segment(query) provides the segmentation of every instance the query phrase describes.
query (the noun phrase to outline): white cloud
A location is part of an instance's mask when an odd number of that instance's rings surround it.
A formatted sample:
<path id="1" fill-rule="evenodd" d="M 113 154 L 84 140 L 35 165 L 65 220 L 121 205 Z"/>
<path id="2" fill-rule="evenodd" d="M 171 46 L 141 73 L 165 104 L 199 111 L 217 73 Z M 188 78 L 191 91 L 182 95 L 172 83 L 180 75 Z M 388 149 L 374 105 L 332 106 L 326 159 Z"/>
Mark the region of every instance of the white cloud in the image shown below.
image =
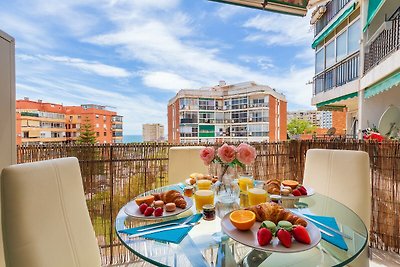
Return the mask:
<path id="1" fill-rule="evenodd" d="M 244 12 L 244 9 L 238 6 L 230 5 L 221 5 L 216 11 L 214 14 L 218 17 L 223 21 L 225 22 L 227 21 L 236 15 L 242 12 Z"/>
<path id="2" fill-rule="evenodd" d="M 313 34 L 309 23 L 310 19 L 309 16 L 303 17 L 299 17 L 283 15 L 279 14 L 268 13 L 260 15 L 250 19 L 243 25 L 244 27 L 257 30 L 256 32 L 248 34 L 245 40 L 252 42 L 261 42 L 267 45 L 302 45 L 306 44 L 308 45 L 312 42 Z"/>
<path id="3" fill-rule="evenodd" d="M 79 70 L 105 77 L 124 78 L 131 76 L 132 74 L 128 71 L 122 68 L 108 65 L 95 61 L 90 61 L 78 58 L 73 58 L 65 56 L 38 55 L 37 56 L 22 54 L 17 56 L 18 59 L 26 61 L 36 61 L 45 60 L 51 62 L 55 62 L 60 63 L 79 69 Z"/>
<path id="4" fill-rule="evenodd" d="M 201 86 L 198 84 L 196 84 L 191 81 L 187 80 L 181 76 L 174 73 L 170 73 L 161 71 L 154 72 L 149 72 L 143 73 L 143 82 L 146 86 L 168 90 L 175 92 L 182 88 L 195 88 Z"/>

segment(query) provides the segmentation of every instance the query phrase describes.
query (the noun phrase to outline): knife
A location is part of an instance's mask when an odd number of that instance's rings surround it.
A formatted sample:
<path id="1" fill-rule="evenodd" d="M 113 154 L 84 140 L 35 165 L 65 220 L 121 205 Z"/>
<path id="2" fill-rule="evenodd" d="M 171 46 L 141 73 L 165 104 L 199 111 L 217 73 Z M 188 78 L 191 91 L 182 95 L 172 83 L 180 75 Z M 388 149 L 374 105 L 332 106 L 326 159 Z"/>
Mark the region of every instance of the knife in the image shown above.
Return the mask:
<path id="1" fill-rule="evenodd" d="M 194 216 L 195 215 L 190 215 L 192 216 L 188 216 L 183 222 L 175 222 L 167 223 L 159 225 L 147 227 L 140 229 L 137 230 L 137 232 L 149 231 L 150 230 L 158 228 L 163 228 L 168 226 L 177 225 L 182 225 L 186 224 L 190 222 Z"/>
<path id="2" fill-rule="evenodd" d="M 200 223 L 201 222 L 196 222 L 194 223 L 190 223 L 181 225 L 177 225 L 168 227 L 161 228 L 159 229 L 155 229 L 147 231 L 144 231 L 142 232 L 129 235 L 129 238 L 133 238 L 138 237 L 149 234 L 165 231 L 169 230 L 178 229 L 182 228 L 191 227 Z"/>
<path id="3" fill-rule="evenodd" d="M 351 240 L 353 239 L 352 237 L 335 229 L 320 222 L 312 218 L 311 218 L 304 214 L 297 212 L 293 212 L 295 213 L 314 223 L 324 227 L 339 235 L 340 235 Z"/>

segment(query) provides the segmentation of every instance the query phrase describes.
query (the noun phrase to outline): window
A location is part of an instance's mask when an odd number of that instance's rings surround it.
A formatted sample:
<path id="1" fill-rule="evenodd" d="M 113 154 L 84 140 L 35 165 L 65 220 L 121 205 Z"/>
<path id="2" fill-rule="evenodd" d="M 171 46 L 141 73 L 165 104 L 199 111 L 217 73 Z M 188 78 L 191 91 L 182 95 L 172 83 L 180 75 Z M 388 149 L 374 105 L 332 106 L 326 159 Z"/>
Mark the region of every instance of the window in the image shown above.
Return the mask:
<path id="1" fill-rule="evenodd" d="M 107 136 L 107 133 L 105 131 L 103 135 L 106 136 Z"/>
<path id="2" fill-rule="evenodd" d="M 352 24 L 348 29 L 348 48 L 349 54 L 358 50 L 360 46 L 359 44 L 360 36 L 360 20 L 358 20 Z"/>
<path id="3" fill-rule="evenodd" d="M 99 115 L 97 114 L 94 116 L 97 118 L 99 118 Z"/>
<path id="4" fill-rule="evenodd" d="M 96 132 L 96 136 L 99 137 L 100 135 L 100 133 L 98 132 Z"/>
<path id="5" fill-rule="evenodd" d="M 335 42 L 333 39 L 333 41 L 329 43 L 326 47 L 326 67 L 328 67 L 332 66 L 335 62 Z"/>
<path id="6" fill-rule="evenodd" d="M 344 58 L 347 54 L 347 34 L 348 33 L 344 32 L 336 38 L 336 60 L 339 61 Z"/>
<path id="7" fill-rule="evenodd" d="M 105 122 L 106 120 L 106 116 L 104 114 L 103 119 Z"/>
<path id="8" fill-rule="evenodd" d="M 96 127 L 97 128 L 99 128 L 99 124 L 97 122 Z"/>
<path id="9" fill-rule="evenodd" d="M 324 48 L 322 48 L 318 53 L 317 51 L 316 57 L 315 68 L 315 72 L 318 73 L 324 70 L 325 65 L 324 58 Z"/>

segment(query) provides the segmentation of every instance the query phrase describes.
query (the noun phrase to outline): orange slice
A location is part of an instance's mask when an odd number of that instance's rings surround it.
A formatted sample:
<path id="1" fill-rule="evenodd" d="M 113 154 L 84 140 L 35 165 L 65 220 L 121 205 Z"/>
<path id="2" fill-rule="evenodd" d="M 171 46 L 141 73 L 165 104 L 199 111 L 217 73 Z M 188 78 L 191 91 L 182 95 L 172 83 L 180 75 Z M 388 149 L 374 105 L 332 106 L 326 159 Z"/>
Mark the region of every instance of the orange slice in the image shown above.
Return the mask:
<path id="1" fill-rule="evenodd" d="M 139 197 L 135 199 L 136 204 L 139 206 L 143 203 L 145 203 L 150 206 L 154 201 L 154 197 L 153 195 L 149 195 L 147 196 Z"/>
<path id="2" fill-rule="evenodd" d="M 284 186 L 288 186 L 292 188 L 293 189 L 295 189 L 298 185 L 299 183 L 297 181 L 293 180 L 283 180 L 282 183 Z"/>
<path id="3" fill-rule="evenodd" d="M 255 214 L 251 211 L 247 210 L 236 210 L 231 213 L 229 217 L 231 222 L 237 229 L 242 230 L 248 230 L 252 227 L 255 222 L 256 218 Z"/>

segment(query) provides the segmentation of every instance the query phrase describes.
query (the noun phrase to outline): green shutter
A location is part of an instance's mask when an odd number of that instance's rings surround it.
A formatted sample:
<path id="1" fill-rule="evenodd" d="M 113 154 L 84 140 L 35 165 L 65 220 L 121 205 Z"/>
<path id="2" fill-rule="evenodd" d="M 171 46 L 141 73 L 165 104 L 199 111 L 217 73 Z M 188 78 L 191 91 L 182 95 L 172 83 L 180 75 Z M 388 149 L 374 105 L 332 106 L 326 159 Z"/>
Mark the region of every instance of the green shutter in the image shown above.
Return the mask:
<path id="1" fill-rule="evenodd" d="M 392 75 L 373 85 L 369 87 L 365 90 L 364 98 L 368 98 L 378 94 L 384 91 L 388 90 L 392 87 L 397 85 L 400 84 L 400 70 Z"/>
<path id="2" fill-rule="evenodd" d="M 317 107 L 318 108 L 337 102 L 348 99 L 352 98 L 357 96 L 358 94 L 359 93 L 356 92 L 352 93 L 342 96 L 332 99 L 319 103 L 316 105 Z"/>
<path id="3" fill-rule="evenodd" d="M 199 137 L 215 137 L 215 125 L 199 125 Z"/>
<path id="4" fill-rule="evenodd" d="M 312 44 L 312 48 L 314 48 L 326 38 L 337 26 L 341 23 L 352 13 L 355 8 L 355 5 L 357 4 L 354 3 L 331 24 L 326 30 L 322 32 L 319 36 Z"/>
<path id="5" fill-rule="evenodd" d="M 364 33 L 369 26 L 371 22 L 382 5 L 383 5 L 384 1 L 385 0 L 369 0 L 368 7 L 368 11 L 366 24 L 363 29 Z"/>

